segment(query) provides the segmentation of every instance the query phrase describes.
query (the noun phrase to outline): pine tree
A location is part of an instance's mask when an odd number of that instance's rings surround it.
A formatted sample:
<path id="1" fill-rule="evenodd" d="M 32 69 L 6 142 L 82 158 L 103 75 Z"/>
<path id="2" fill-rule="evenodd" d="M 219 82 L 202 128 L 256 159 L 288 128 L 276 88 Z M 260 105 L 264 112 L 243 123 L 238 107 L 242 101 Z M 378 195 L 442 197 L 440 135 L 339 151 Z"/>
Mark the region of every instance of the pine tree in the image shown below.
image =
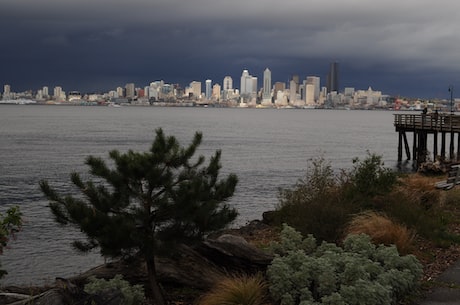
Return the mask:
<path id="1" fill-rule="evenodd" d="M 7 245 L 10 238 L 14 238 L 16 233 L 19 232 L 22 226 L 22 214 L 20 211 L 19 207 L 15 206 L 16 207 L 11 207 L 6 211 L 6 215 L 0 212 L 0 254 L 3 254 L 3 250 Z M 8 273 L 6 270 L 0 269 L 0 279 Z"/>
<path id="2" fill-rule="evenodd" d="M 124 154 L 116 150 L 109 152 L 113 164 L 111 169 L 102 158 L 90 156 L 85 160 L 92 178 L 84 182 L 78 173 L 71 173 L 71 180 L 81 193 L 81 196 L 69 195 L 62 196 L 50 187 L 47 181 L 40 181 L 41 190 L 50 201 L 50 206 L 57 222 L 74 225 L 86 234 L 87 241 L 74 241 L 74 247 L 85 252 L 99 246 L 102 256 L 115 258 L 126 257 L 138 253 L 145 259 L 150 286 L 155 304 L 164 305 L 165 303 L 157 278 L 154 258 L 162 251 L 180 242 L 191 242 L 202 239 L 207 233 L 224 228 L 236 218 L 237 212 L 227 204 L 226 200 L 233 195 L 238 179 L 233 173 L 224 179 L 218 179 L 221 153 L 219 150 L 211 157 L 208 166 L 203 165 L 205 160 L 203 156 L 192 159 L 202 139 L 202 134 L 197 131 L 189 147 L 181 147 L 175 137 L 164 135 L 162 129 L 158 129 L 153 144 L 148 152 L 142 153 L 130 150 Z"/>

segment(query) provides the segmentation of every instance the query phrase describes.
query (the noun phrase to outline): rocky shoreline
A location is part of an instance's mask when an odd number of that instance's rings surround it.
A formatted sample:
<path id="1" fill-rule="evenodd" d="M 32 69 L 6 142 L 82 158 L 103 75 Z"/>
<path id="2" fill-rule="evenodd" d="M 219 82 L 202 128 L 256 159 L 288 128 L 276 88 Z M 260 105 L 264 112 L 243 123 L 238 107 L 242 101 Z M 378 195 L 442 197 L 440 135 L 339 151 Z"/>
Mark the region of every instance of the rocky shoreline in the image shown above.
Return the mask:
<path id="1" fill-rule="evenodd" d="M 226 275 L 234 273 L 245 273 L 250 274 L 264 271 L 273 257 L 247 241 L 243 236 L 256 236 L 258 231 L 266 230 L 270 227 L 260 221 L 254 221 L 244 227 L 215 234 L 193 247 L 182 245 L 176 255 L 169 258 L 160 258 L 156 259 L 158 277 L 165 286 L 185 287 L 199 291 L 203 291 L 210 288 L 216 281 Z M 145 284 L 147 280 L 144 263 L 139 258 L 133 258 L 129 261 L 116 261 L 107 263 L 89 270 L 79 275 L 67 279 L 57 278 L 54 285 L 39 287 L 22 287 L 14 286 L 4 287 L 0 295 L 0 305 L 41 304 L 57 305 L 72 304 L 86 304 L 92 300 L 95 304 L 107 304 L 114 305 L 121 300 L 114 292 L 110 292 L 106 295 L 90 296 L 83 292 L 83 287 L 91 276 L 98 278 L 110 279 L 118 274 L 122 274 L 126 280 L 133 284 Z M 114 299 L 108 303 L 107 303 L 107 299 Z M 97 303 L 103 299 L 105 303 Z"/>

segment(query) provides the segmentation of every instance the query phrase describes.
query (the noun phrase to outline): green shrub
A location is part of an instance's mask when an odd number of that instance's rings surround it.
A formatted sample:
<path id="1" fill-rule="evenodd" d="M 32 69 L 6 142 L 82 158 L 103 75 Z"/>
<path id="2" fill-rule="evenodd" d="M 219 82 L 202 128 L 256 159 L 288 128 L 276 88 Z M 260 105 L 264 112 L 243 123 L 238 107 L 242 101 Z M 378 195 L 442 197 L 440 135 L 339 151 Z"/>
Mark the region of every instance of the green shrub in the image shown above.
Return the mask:
<path id="1" fill-rule="evenodd" d="M 123 276 L 118 274 L 113 278 L 109 280 L 102 279 L 98 279 L 94 277 L 89 278 L 89 283 L 84 286 L 84 291 L 89 294 L 96 294 L 104 291 L 113 290 L 111 289 L 119 290 L 123 296 L 123 305 L 136 305 L 141 304 L 144 300 L 144 290 L 142 285 L 130 285 L 127 281 L 123 279 Z"/>
<path id="2" fill-rule="evenodd" d="M 336 176 L 330 164 L 322 158 L 312 160 L 303 179 L 299 179 L 292 188 L 280 189 L 279 196 L 279 203 L 273 215 L 273 224 L 280 225 L 285 222 L 305 235 L 312 233 L 319 241 L 338 242 L 342 236 L 345 225 L 350 221 L 352 216 L 358 212 L 379 206 L 379 200 L 393 189 L 397 182 L 397 174 L 389 169 L 385 168 L 380 156 L 369 154 L 367 158 L 361 161 L 357 158 L 353 160 L 354 165 L 352 169 L 348 171 L 343 170 Z"/>
<path id="3" fill-rule="evenodd" d="M 344 242 L 342 249 L 334 244 L 324 242 L 320 246 L 312 248 L 316 243 L 312 235 L 299 242 L 299 234 L 286 225 L 281 234 L 281 241 L 275 246 L 274 251 L 278 253 L 267 271 L 270 293 L 274 300 L 282 305 L 347 304 L 372 305 L 376 304 L 385 305 L 395 304 L 400 300 L 414 291 L 422 274 L 422 266 L 414 256 L 410 255 L 401 257 L 394 246 L 374 246 L 367 235 L 350 235 Z M 293 247 L 297 243 L 299 247 Z"/>
<path id="4" fill-rule="evenodd" d="M 16 233 L 20 231 L 23 222 L 22 219 L 22 214 L 20 211 L 19 207 L 11 207 L 6 211 L 6 215 L 0 212 L 0 254 L 3 254 L 3 250 L 7 245 L 10 239 L 10 238 L 14 238 Z M 8 273 L 6 270 L 0 269 L 0 279 Z"/>
<path id="5" fill-rule="evenodd" d="M 434 242 L 438 246 L 448 246 L 454 243 L 460 242 L 459 236 L 456 236 L 448 232 L 450 223 L 457 220 L 436 201 L 428 205 L 421 201 L 419 197 L 414 195 L 407 190 L 405 186 L 403 186 L 385 197 L 385 203 L 381 208 L 387 215 L 415 231 L 419 235 Z"/>
<path id="6" fill-rule="evenodd" d="M 319 241 L 325 240 L 332 242 L 339 240 L 342 235 L 342 230 L 344 226 L 349 220 L 351 215 L 359 211 L 359 207 L 351 201 L 345 201 L 341 186 L 330 165 L 322 158 L 312 161 L 307 170 L 305 177 L 299 180 L 292 188 L 280 189 L 279 196 L 280 201 L 273 215 L 273 225 L 288 224 L 305 235 L 312 233 Z"/>
<path id="7" fill-rule="evenodd" d="M 368 153 L 368 157 L 361 161 L 357 158 L 353 159 L 354 166 L 350 172 L 343 172 L 341 185 L 346 188 L 345 192 L 348 199 L 351 200 L 358 201 L 364 208 L 368 208 L 371 201 L 375 196 L 381 196 L 389 193 L 397 183 L 397 174 L 390 169 L 384 167 L 384 164 L 380 156 Z"/>

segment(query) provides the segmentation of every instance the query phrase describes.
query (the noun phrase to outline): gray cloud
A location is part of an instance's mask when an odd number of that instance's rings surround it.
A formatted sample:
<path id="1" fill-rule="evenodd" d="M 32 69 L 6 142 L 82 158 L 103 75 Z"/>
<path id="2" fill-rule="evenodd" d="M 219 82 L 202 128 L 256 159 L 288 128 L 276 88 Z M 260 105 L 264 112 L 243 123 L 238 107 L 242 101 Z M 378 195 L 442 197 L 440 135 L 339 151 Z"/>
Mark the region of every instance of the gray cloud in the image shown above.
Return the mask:
<path id="1" fill-rule="evenodd" d="M 7 0 L 0 3 L 0 35 L 3 47 L 0 60 L 6 63 L 0 82 L 17 81 L 20 87 L 22 74 L 24 84 L 34 83 L 32 79 L 26 80 L 24 72 L 33 69 L 43 70 L 57 63 L 63 71 L 57 76 L 45 71 L 37 82 L 49 81 L 58 82 L 67 68 L 74 73 L 65 77 L 70 85 L 78 86 L 82 79 L 96 75 L 99 83 L 110 84 L 102 78 L 128 82 L 134 79 L 147 82 L 155 78 L 170 77 L 175 79 L 164 79 L 172 82 L 189 76 L 199 80 L 212 77 L 217 79 L 231 73 L 239 73 L 245 67 L 261 72 L 267 66 L 283 81 L 292 73 L 316 74 L 323 77 L 330 61 L 337 60 L 341 63 L 343 75 L 356 82 L 355 87 L 367 87 L 369 82 L 390 90 L 388 84 L 400 86 L 393 91 L 405 91 L 404 87 L 411 88 L 412 95 L 418 82 L 432 82 L 441 89 L 445 84 L 460 81 L 459 24 L 460 2 L 415 0 L 396 1 L 336 0 L 323 1 L 315 0 L 260 1 L 240 0 L 147 0 L 122 1 L 118 0 L 41 0 Z M 434 94 L 434 88 L 425 95 Z M 436 75 L 432 79 L 428 75 Z"/>

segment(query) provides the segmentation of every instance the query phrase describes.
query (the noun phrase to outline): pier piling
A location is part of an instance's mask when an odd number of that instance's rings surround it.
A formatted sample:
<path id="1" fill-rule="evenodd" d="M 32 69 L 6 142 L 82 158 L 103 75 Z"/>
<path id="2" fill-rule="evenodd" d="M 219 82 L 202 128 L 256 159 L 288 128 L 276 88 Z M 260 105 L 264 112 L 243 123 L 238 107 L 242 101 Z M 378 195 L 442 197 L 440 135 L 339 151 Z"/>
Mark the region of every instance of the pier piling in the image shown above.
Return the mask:
<path id="1" fill-rule="evenodd" d="M 460 160 L 460 115 L 448 114 L 431 115 L 429 114 L 394 114 L 394 124 L 395 128 L 398 133 L 398 162 L 402 161 L 403 155 L 403 144 L 407 159 L 411 160 L 411 155 L 408 140 L 407 133 L 412 133 L 412 155 L 417 167 L 422 163 L 427 161 L 429 143 L 432 143 L 433 162 L 438 158 L 444 161 L 456 161 Z M 449 160 L 446 159 L 447 140 L 446 142 L 447 133 L 449 136 Z M 441 140 L 440 155 L 438 155 L 439 147 L 438 137 L 441 136 Z M 457 135 L 457 141 L 455 141 L 455 135 Z M 455 143 L 457 148 L 455 151 Z"/>

